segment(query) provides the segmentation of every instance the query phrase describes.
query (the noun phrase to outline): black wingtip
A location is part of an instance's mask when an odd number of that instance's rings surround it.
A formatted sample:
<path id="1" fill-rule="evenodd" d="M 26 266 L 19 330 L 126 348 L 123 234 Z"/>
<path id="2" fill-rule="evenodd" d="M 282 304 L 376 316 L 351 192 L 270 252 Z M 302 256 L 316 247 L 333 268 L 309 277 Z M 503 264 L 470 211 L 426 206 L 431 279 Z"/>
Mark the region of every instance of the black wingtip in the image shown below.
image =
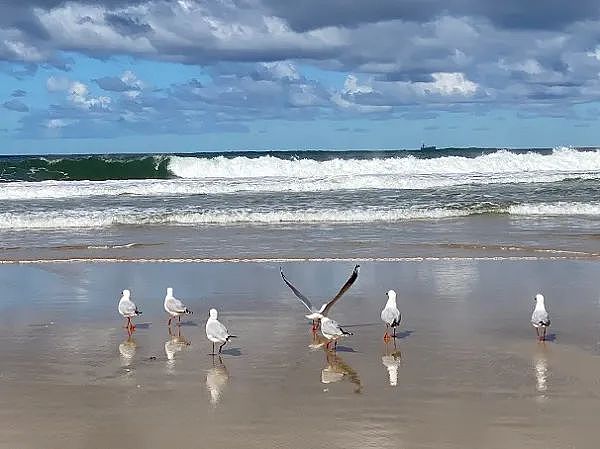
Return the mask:
<path id="1" fill-rule="evenodd" d="M 185 313 L 188 314 L 192 314 L 194 313 L 190 310 L 186 308 L 186 309 Z"/>
<path id="2" fill-rule="evenodd" d="M 140 315 L 143 313 L 140 311 L 136 310 L 135 313 L 136 315 Z"/>

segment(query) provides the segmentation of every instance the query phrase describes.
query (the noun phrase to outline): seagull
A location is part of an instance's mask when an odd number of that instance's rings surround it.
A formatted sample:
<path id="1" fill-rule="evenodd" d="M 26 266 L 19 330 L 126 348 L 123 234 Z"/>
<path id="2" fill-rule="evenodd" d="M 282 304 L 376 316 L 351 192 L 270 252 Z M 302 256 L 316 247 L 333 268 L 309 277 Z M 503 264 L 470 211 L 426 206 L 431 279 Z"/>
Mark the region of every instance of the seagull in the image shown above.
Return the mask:
<path id="1" fill-rule="evenodd" d="M 327 315 L 337 300 L 339 300 L 357 279 L 359 272 L 360 265 L 355 265 L 352 274 L 336 295 L 327 303 L 324 304 L 318 309 L 312 305 L 311 301 L 307 298 L 295 287 L 291 284 L 285 276 L 281 267 L 280 268 L 280 273 L 283 280 L 299 300 L 308 310 L 310 313 L 306 317 L 313 321 L 313 325 L 312 330 L 315 331 L 318 329 L 318 323 L 320 319 L 327 316 Z"/>
<path id="2" fill-rule="evenodd" d="M 396 294 L 394 290 L 389 290 L 386 294 L 388 298 L 384 308 L 381 313 L 381 317 L 382 321 L 386 324 L 386 331 L 384 335 L 384 341 L 388 341 L 390 337 L 388 333 L 388 328 L 392 326 L 393 332 L 392 338 L 396 338 L 396 328 L 400 323 L 401 319 L 401 315 L 398 309 L 396 302 Z"/>
<path id="3" fill-rule="evenodd" d="M 233 335 L 230 335 L 227 329 L 223 324 L 219 322 L 217 318 L 218 314 L 217 310 L 213 308 L 209 312 L 209 317 L 206 323 L 206 333 L 207 337 L 212 343 L 213 347 L 211 355 L 215 356 L 215 343 L 220 343 L 218 354 L 222 353 L 222 347 L 232 338 L 237 338 Z"/>
<path id="4" fill-rule="evenodd" d="M 535 297 L 536 305 L 531 318 L 531 322 L 536 331 L 537 336 L 539 341 L 545 341 L 547 327 L 550 327 L 550 322 L 549 315 L 545 307 L 544 300 L 544 296 L 538 293 Z M 542 329 L 542 333 L 540 336 L 540 327 Z"/>
<path id="5" fill-rule="evenodd" d="M 173 288 L 169 287 L 166 294 L 164 302 L 164 309 L 170 316 L 168 322 L 169 327 L 171 322 L 174 317 L 178 317 L 178 321 L 180 324 L 180 316 L 183 314 L 193 314 L 180 300 L 176 299 L 173 295 Z"/>
<path id="6" fill-rule="evenodd" d="M 327 350 L 332 340 L 334 343 L 334 349 L 337 348 L 337 340 L 343 336 L 352 335 L 354 334 L 347 331 L 340 327 L 340 325 L 335 321 L 331 319 L 324 315 L 321 319 L 321 332 L 325 338 L 329 340 L 329 341 L 326 345 Z"/>
<path id="7" fill-rule="evenodd" d="M 127 319 L 126 327 L 130 333 L 132 331 L 135 329 L 135 325 L 131 322 L 131 318 L 141 314 L 134 302 L 130 298 L 130 290 L 126 289 L 122 291 L 122 296 L 119 302 L 118 307 L 118 311 L 123 317 Z"/>

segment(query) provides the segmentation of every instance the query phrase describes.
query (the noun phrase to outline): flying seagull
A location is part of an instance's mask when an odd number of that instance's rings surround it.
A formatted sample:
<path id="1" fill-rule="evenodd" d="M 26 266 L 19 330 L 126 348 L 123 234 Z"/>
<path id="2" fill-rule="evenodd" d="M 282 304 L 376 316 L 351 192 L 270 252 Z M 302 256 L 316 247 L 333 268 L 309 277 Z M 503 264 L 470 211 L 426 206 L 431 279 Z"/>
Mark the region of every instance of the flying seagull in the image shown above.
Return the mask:
<path id="1" fill-rule="evenodd" d="M 540 341 L 545 341 L 547 327 L 550 327 L 550 322 L 549 315 L 545 307 L 544 300 L 544 296 L 541 294 L 537 294 L 535 297 L 536 305 L 531 318 L 531 322 L 536 331 L 537 336 Z M 541 335 L 540 332 L 540 327 L 541 329 Z"/>
<path id="2" fill-rule="evenodd" d="M 280 268 L 280 273 L 283 280 L 303 305 L 307 308 L 310 313 L 305 316 L 313 321 L 313 331 L 318 330 L 318 323 L 324 316 L 325 318 L 333 306 L 345 293 L 353 284 L 358 277 L 360 265 L 355 265 L 352 274 L 336 295 L 328 302 L 324 304 L 318 309 L 312 305 L 311 301 L 299 291 L 296 287 L 291 284 L 285 276 L 281 267 Z"/>
<path id="3" fill-rule="evenodd" d="M 166 294 L 164 302 L 164 309 L 170 316 L 168 322 L 169 327 L 171 322 L 174 317 L 178 317 L 178 321 L 180 324 L 180 318 L 182 314 L 193 314 L 180 300 L 176 299 L 173 295 L 173 288 L 169 287 Z"/>
<path id="4" fill-rule="evenodd" d="M 388 299 L 381 313 L 381 317 L 382 321 L 386 324 L 386 331 L 384 335 L 384 341 L 388 341 L 390 337 L 388 332 L 390 326 L 393 330 L 392 338 L 396 338 L 396 328 L 400 323 L 401 319 L 401 315 L 397 306 L 396 301 L 396 294 L 394 290 L 389 290 L 386 294 Z"/>
<path id="5" fill-rule="evenodd" d="M 126 327 L 130 333 L 132 331 L 135 329 L 135 325 L 131 322 L 131 318 L 141 314 L 134 302 L 130 298 L 130 290 L 126 289 L 122 291 L 122 296 L 119 302 L 118 307 L 118 311 L 123 317 L 127 319 Z"/>
<path id="6" fill-rule="evenodd" d="M 230 335 L 227 329 L 223 324 L 219 322 L 217 318 L 218 314 L 217 310 L 213 308 L 214 309 L 210 309 L 209 317 L 206 323 L 206 333 L 207 337 L 212 343 L 213 347 L 211 355 L 215 355 L 215 343 L 220 343 L 218 353 L 220 354 L 224 345 L 232 338 L 237 338 L 233 335 Z"/>

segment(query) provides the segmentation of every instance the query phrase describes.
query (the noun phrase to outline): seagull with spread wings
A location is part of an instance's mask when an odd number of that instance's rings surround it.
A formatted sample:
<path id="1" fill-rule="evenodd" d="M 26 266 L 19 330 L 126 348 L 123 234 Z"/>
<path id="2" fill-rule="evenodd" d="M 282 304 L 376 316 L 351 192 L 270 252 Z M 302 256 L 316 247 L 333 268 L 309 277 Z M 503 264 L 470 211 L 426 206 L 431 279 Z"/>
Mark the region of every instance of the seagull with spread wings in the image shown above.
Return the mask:
<path id="1" fill-rule="evenodd" d="M 354 283 L 358 277 L 360 265 L 355 265 L 352 274 L 336 295 L 328 302 L 324 304 L 318 309 L 314 307 L 310 300 L 305 296 L 293 285 L 289 281 L 284 274 L 282 269 L 280 266 L 280 273 L 283 280 L 292 291 L 301 303 L 307 308 L 310 313 L 305 316 L 314 322 L 312 328 L 315 332 L 319 326 L 319 322 L 322 318 L 326 317 L 333 306 L 346 292 Z"/>

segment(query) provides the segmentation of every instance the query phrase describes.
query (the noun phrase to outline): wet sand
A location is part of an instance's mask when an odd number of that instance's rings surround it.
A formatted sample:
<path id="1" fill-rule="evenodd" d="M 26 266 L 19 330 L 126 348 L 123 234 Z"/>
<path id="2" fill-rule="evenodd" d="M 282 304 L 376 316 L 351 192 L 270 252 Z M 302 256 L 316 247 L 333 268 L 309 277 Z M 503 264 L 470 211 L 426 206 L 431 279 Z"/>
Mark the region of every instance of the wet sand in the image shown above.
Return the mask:
<path id="1" fill-rule="evenodd" d="M 356 334 L 340 342 L 336 355 L 325 351 L 312 337 L 303 309 L 280 280 L 276 263 L 172 264 L 119 264 L 63 263 L 1 266 L 0 335 L 1 448 L 41 448 L 190 447 L 299 448 L 324 446 L 334 448 L 597 448 L 597 418 L 600 413 L 600 265 L 592 261 L 481 261 L 466 260 L 387 263 L 363 262 L 359 279 L 330 315 Z M 353 263 L 285 263 L 289 278 L 316 302 L 333 295 L 352 270 Z M 211 348 L 204 334 L 205 318 L 213 305 L 221 311 L 220 318 L 238 338 L 227 346 L 221 359 L 208 356 Z M 388 288 L 397 289 L 403 320 L 396 343 L 384 344 L 379 316 Z M 553 321 L 549 342 L 537 344 L 529 320 L 535 292 L 544 291 Z M 167 285 L 196 312 L 169 336 L 162 302 Z M 137 319 L 138 327 L 129 342 L 116 308 L 121 289 L 127 288 L 144 314 Z"/>

